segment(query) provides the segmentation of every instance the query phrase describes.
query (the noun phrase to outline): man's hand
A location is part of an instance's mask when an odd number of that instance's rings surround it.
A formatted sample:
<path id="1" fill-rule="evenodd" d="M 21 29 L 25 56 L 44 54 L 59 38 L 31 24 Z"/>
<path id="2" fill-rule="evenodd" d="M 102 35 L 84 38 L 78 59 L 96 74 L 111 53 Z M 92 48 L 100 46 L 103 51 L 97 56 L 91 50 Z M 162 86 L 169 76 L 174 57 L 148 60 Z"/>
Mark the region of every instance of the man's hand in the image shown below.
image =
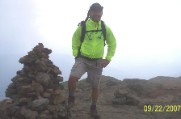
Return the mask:
<path id="1" fill-rule="evenodd" d="M 101 64 L 100 64 L 102 68 L 104 68 L 111 62 L 106 59 L 102 59 Z"/>

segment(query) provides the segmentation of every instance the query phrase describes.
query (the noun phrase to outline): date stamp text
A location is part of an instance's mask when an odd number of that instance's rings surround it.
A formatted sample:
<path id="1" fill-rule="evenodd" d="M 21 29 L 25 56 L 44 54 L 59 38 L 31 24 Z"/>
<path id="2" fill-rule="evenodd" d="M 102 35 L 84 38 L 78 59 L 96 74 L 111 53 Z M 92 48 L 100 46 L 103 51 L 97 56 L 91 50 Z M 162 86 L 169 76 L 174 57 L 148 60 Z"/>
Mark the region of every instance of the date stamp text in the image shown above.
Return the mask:
<path id="1" fill-rule="evenodd" d="M 144 112 L 177 112 L 181 111 L 181 105 L 144 105 Z"/>

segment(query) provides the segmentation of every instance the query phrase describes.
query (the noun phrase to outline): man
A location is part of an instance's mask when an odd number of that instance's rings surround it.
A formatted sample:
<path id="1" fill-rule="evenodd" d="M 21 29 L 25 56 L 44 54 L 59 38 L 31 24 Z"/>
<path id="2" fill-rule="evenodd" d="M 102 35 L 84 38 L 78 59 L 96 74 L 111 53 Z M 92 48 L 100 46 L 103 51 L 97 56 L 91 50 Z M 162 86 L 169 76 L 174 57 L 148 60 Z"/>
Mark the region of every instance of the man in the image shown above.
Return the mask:
<path id="1" fill-rule="evenodd" d="M 103 8 L 99 3 L 95 3 L 91 5 L 87 15 L 87 18 L 85 20 L 85 24 L 86 30 L 83 41 L 80 40 L 81 38 L 82 33 L 83 25 L 79 25 L 75 32 L 74 32 L 72 40 L 72 45 L 73 55 L 75 58 L 75 63 L 72 68 L 68 82 L 69 95 L 68 100 L 68 105 L 70 106 L 74 104 L 75 99 L 74 95 L 76 88 L 76 82 L 80 79 L 83 74 L 87 72 L 88 76 L 88 79 L 91 84 L 92 88 L 92 93 L 91 95 L 92 99 L 92 103 L 90 107 L 91 115 L 94 116 L 98 116 L 96 105 L 98 99 L 99 91 L 99 83 L 102 73 L 103 68 L 105 68 L 110 62 L 115 53 L 116 47 L 116 40 L 110 28 L 106 25 L 105 26 L 106 32 L 106 36 L 103 36 L 103 30 L 102 25 L 101 18 L 103 14 Z M 104 57 L 103 59 L 104 53 L 104 47 L 106 41 L 107 47 L 107 54 L 104 60 Z"/>

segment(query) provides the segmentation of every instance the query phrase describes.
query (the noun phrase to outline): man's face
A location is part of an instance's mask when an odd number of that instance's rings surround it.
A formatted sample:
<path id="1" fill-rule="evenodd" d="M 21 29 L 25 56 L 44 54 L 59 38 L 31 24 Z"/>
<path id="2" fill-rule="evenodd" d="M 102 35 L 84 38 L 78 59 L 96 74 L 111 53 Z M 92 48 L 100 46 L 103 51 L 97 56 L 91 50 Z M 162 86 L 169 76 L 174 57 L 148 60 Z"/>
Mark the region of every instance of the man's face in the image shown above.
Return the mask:
<path id="1" fill-rule="evenodd" d="M 100 21 L 103 14 L 103 12 L 101 11 L 91 11 L 90 13 L 90 17 L 93 21 L 98 22 Z"/>

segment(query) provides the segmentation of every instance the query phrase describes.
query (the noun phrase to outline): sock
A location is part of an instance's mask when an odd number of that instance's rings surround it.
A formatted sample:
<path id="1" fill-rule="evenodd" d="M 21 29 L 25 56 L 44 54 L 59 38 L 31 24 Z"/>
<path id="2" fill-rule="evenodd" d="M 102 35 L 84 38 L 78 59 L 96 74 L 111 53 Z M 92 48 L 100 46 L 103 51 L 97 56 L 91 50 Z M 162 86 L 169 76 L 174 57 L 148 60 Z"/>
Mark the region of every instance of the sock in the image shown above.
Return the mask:
<path id="1" fill-rule="evenodd" d="M 96 102 L 92 102 L 92 104 L 90 104 L 96 106 Z"/>
<path id="2" fill-rule="evenodd" d="M 69 92 L 69 96 L 72 97 L 74 97 L 74 92 Z"/>
<path id="3" fill-rule="evenodd" d="M 91 104 L 93 105 L 90 106 L 90 110 L 96 110 L 96 105 Z"/>

